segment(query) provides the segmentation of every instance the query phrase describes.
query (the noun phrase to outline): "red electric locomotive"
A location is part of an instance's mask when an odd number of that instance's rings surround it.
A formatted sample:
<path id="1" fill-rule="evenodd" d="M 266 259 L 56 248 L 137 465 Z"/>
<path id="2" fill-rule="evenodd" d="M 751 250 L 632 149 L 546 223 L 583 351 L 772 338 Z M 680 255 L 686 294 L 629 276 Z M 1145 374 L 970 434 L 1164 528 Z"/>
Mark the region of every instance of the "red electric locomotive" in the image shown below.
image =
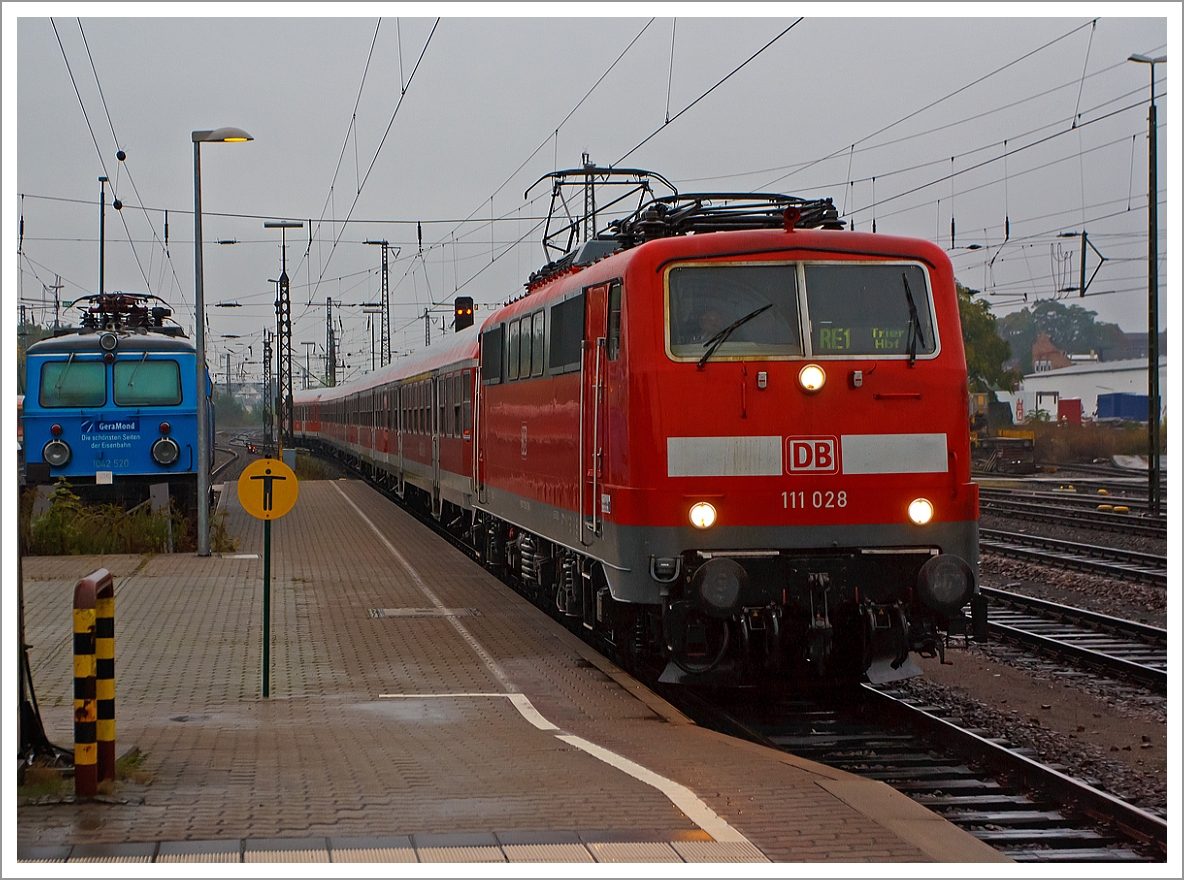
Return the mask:
<path id="1" fill-rule="evenodd" d="M 714 194 L 654 199 L 531 278 L 526 295 L 488 316 L 477 333 L 471 329 L 358 384 L 298 395 L 296 433 L 324 443 L 468 537 L 485 565 L 512 576 L 529 595 L 600 637 L 621 660 L 669 681 L 728 684 L 756 681 L 891 680 L 918 672 L 908 653 L 936 654 L 944 632 L 976 592 L 978 497 L 970 477 L 966 370 L 952 268 L 942 250 L 925 241 L 843 231 L 830 201 L 807 202 L 787 196 Z"/>

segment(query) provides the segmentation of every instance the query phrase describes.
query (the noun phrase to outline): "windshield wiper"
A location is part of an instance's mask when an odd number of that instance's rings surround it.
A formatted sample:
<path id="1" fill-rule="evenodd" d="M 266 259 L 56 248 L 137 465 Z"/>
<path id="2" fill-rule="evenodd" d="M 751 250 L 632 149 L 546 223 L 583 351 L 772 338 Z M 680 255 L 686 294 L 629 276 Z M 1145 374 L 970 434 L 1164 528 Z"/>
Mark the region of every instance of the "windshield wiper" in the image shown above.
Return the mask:
<path id="1" fill-rule="evenodd" d="M 702 370 L 710 357 L 721 344 L 740 326 L 772 307 L 773 303 L 768 303 L 747 314 L 720 331 L 702 344 L 706 346 L 710 346 L 697 363 L 697 369 Z"/>
<path id="2" fill-rule="evenodd" d="M 71 351 L 65 366 L 59 374 L 54 386 L 54 392 L 56 397 L 60 398 L 61 391 L 64 380 L 75 358 L 75 353 Z"/>
<path id="3" fill-rule="evenodd" d="M 907 279 L 907 274 L 902 272 L 902 279 L 909 311 L 909 325 L 907 341 L 910 368 L 915 365 L 917 343 L 919 338 L 921 346 L 926 345 L 920 324 L 918 311 Z"/>
<path id="4" fill-rule="evenodd" d="M 129 390 L 133 388 L 135 377 L 140 367 L 147 359 L 148 352 L 144 351 L 141 359 L 136 365 L 132 373 L 127 382 Z"/>

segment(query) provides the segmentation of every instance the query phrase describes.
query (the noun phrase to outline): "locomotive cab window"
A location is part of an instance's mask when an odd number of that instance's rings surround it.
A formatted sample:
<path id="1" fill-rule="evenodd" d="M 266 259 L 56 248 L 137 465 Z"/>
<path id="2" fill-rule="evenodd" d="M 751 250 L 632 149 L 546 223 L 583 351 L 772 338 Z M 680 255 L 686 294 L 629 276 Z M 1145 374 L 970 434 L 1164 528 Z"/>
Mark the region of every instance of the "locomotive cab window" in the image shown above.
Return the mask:
<path id="1" fill-rule="evenodd" d="M 72 354 L 67 361 L 52 361 L 44 363 L 41 367 L 39 401 L 41 407 L 50 408 L 101 406 L 106 403 L 106 365 L 98 360 L 78 361 Z"/>
<path id="2" fill-rule="evenodd" d="M 713 359 L 798 357 L 803 354 L 798 303 L 798 277 L 796 264 L 701 264 L 673 267 L 667 275 L 668 347 L 671 357 L 681 360 L 699 360 L 711 349 Z"/>
<path id="3" fill-rule="evenodd" d="M 811 330 L 811 349 L 815 356 L 913 357 L 933 354 L 936 350 L 930 295 L 925 272 L 919 265 L 838 263 L 834 264 L 806 264 L 805 283 Z"/>
<path id="4" fill-rule="evenodd" d="M 146 356 L 135 360 L 118 360 L 114 365 L 114 402 L 121 406 L 174 406 L 180 404 L 182 399 L 180 370 L 178 362 L 173 360 L 147 360 Z"/>

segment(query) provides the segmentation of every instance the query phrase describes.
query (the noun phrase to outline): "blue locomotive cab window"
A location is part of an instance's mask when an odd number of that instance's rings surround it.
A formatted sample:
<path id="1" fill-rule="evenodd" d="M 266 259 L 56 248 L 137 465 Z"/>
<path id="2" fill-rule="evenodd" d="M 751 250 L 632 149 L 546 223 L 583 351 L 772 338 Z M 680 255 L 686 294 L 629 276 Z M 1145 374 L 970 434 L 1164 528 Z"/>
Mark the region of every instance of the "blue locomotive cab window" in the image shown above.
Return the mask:
<path id="1" fill-rule="evenodd" d="M 844 263 L 840 264 L 806 264 L 805 269 L 805 287 L 810 318 L 812 350 L 815 356 L 910 357 L 932 354 L 936 349 L 929 290 L 923 268 L 917 265 Z"/>
<path id="2" fill-rule="evenodd" d="M 106 365 L 100 360 L 78 360 L 71 356 L 68 360 L 44 362 L 41 368 L 39 402 L 42 408 L 63 408 L 103 406 L 106 402 Z"/>
<path id="3" fill-rule="evenodd" d="M 740 358 L 798 357 L 803 354 L 797 292 L 797 266 L 792 264 L 701 264 L 671 268 L 668 278 L 669 351 L 674 358 L 698 360 L 711 348 L 713 360 Z"/>
<path id="4" fill-rule="evenodd" d="M 182 399 L 180 370 L 178 362 L 174 360 L 127 359 L 117 361 L 114 365 L 114 402 L 120 406 L 174 406 L 180 404 Z"/>

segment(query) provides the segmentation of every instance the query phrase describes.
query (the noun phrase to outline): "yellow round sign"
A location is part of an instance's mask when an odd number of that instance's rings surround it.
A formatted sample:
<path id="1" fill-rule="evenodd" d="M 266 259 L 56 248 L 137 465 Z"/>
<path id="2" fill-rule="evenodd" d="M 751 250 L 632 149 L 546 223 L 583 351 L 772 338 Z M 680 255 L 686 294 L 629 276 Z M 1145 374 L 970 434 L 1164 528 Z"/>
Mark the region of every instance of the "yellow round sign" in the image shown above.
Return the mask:
<path id="1" fill-rule="evenodd" d="M 253 462 L 245 468 L 238 481 L 238 498 L 246 512 L 259 519 L 268 520 L 278 519 L 288 513 L 294 505 L 298 496 L 298 481 L 293 471 L 279 459 L 265 458 Z"/>

